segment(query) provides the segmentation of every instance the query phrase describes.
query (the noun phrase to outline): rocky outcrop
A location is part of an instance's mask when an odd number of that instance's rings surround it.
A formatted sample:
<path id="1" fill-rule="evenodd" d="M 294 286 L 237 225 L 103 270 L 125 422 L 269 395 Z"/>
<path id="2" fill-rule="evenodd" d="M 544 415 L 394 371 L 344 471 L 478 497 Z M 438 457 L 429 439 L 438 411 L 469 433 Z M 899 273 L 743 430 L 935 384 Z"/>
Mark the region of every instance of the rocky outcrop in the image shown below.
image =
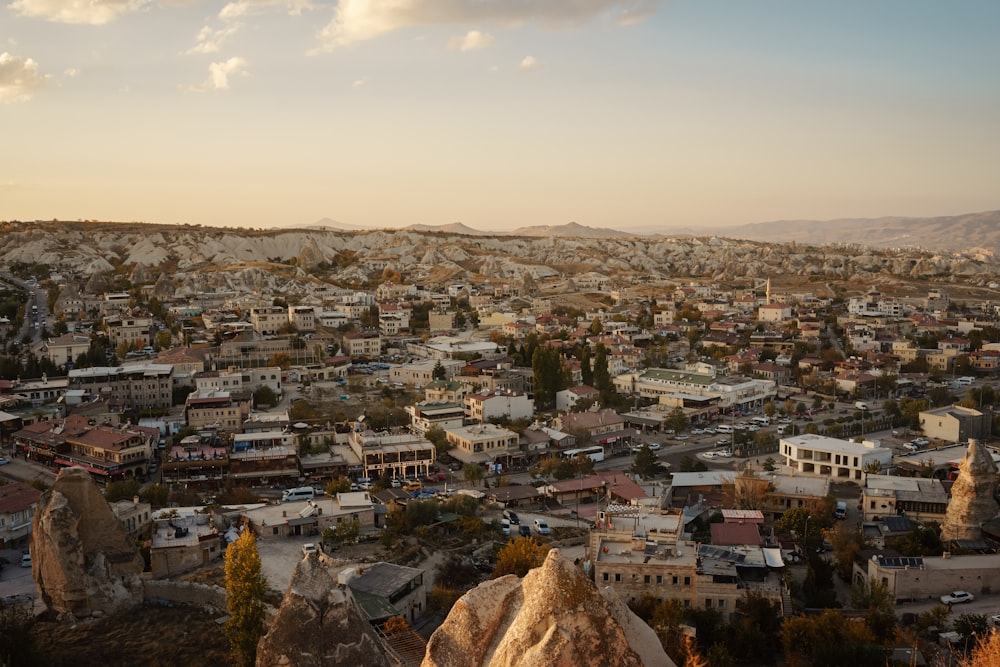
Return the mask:
<path id="1" fill-rule="evenodd" d="M 444 623 L 431 637 L 422 667 L 613 667 L 673 666 L 653 630 L 632 613 L 611 589 L 598 590 L 576 566 L 553 548 L 541 567 L 531 570 L 523 579 L 510 575 L 486 582 L 466 594 L 455 604 Z"/>
<path id="2" fill-rule="evenodd" d="M 941 531 L 941 541 L 968 540 L 982 540 L 982 524 L 996 516 L 999 508 L 994 498 L 997 485 L 997 475 L 998 469 L 988 449 L 976 440 L 970 439 L 968 448 L 959 466 L 959 474 L 951 490 L 952 496 L 947 508 Z"/>
<path id="3" fill-rule="evenodd" d="M 128 609 L 144 600 L 141 577 L 145 565 L 137 549 L 130 541 L 88 471 L 75 467 L 62 470 L 51 489 L 43 493 L 37 507 L 32 529 L 31 548 L 33 559 L 33 575 L 43 601 L 49 610 L 79 617 L 105 615 Z"/>
<path id="4" fill-rule="evenodd" d="M 598 271 L 627 282 L 634 277 L 644 282 L 703 277 L 718 280 L 788 274 L 834 280 L 847 279 L 873 284 L 890 279 L 925 280 L 983 286 L 1000 282 L 1000 263 L 993 252 L 978 249 L 932 252 L 916 248 L 874 248 L 842 244 L 814 245 L 760 242 L 710 236 L 607 238 L 509 236 L 504 234 L 476 236 L 443 232 L 388 231 L 246 230 L 162 225 L 67 222 L 9 223 L 0 235 L 0 263 L 40 262 L 82 281 L 97 274 L 111 277 L 114 267 L 135 266 L 134 278 L 149 281 L 168 271 L 182 296 L 199 291 L 266 291 L 284 294 L 294 301 L 311 290 L 314 270 L 328 281 L 346 285 L 368 281 L 386 266 L 417 281 L 441 273 L 448 282 L 489 279 L 519 281 L 528 277 L 540 281 Z M 102 293 L 110 282 L 102 279 L 87 283 L 87 293 Z M 288 271 L 293 263 L 301 270 Z"/>
<path id="5" fill-rule="evenodd" d="M 321 554 L 309 554 L 297 565 L 280 606 L 267 634 L 261 638 L 257 651 L 257 667 L 354 667 L 361 664 L 370 667 L 391 667 L 397 663 L 388 658 L 385 650 L 348 588 L 339 586 L 327 557 Z"/>

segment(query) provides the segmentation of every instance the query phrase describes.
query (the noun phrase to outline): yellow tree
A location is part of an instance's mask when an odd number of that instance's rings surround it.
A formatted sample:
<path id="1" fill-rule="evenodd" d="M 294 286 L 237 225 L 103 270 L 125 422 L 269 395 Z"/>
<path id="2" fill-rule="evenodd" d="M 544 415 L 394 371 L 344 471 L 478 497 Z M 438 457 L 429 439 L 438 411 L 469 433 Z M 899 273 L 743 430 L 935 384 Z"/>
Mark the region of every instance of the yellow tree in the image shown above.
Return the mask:
<path id="1" fill-rule="evenodd" d="M 541 544 L 531 537 L 526 536 L 513 539 L 497 553 L 497 562 L 492 577 L 496 578 L 508 574 L 515 574 L 520 577 L 524 576 L 529 570 L 542 565 L 549 550 L 547 546 Z"/>
<path id="2" fill-rule="evenodd" d="M 253 667 L 256 660 L 256 649 L 259 639 L 264 632 L 265 610 L 264 596 L 266 583 L 261 571 L 261 563 L 253 533 L 248 527 L 238 539 L 227 547 L 225 562 L 225 576 L 227 595 L 227 609 L 229 617 L 224 626 L 224 631 L 229 641 L 232 660 L 235 667 Z"/>

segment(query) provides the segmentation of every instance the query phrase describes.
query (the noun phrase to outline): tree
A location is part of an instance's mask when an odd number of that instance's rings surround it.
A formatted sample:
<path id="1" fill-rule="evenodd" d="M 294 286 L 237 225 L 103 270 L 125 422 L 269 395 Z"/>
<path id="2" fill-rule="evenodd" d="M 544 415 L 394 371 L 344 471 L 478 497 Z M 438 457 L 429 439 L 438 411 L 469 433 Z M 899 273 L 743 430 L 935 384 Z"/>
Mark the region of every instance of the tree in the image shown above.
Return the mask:
<path id="1" fill-rule="evenodd" d="M 480 481 L 484 478 L 484 471 L 482 466 L 477 463 L 465 463 L 462 470 L 464 479 L 473 487 L 477 486 Z"/>
<path id="2" fill-rule="evenodd" d="M 350 479 L 342 475 L 340 475 L 328 482 L 325 488 L 326 493 L 331 496 L 335 496 L 339 493 L 350 492 L 351 483 Z"/>
<path id="3" fill-rule="evenodd" d="M 581 351 L 580 359 L 581 371 L 581 380 L 584 385 L 592 386 L 593 380 L 593 373 L 591 361 L 591 357 L 589 345 L 584 345 Z"/>
<path id="4" fill-rule="evenodd" d="M 433 368 L 432 373 L 432 377 L 436 380 L 445 380 L 447 372 L 440 360 L 438 360 Z"/>
<path id="5" fill-rule="evenodd" d="M 433 425 L 424 432 L 424 437 L 434 445 L 438 456 L 445 453 L 451 448 L 451 444 L 448 442 L 447 435 L 443 428 L 437 425 Z"/>
<path id="6" fill-rule="evenodd" d="M 871 631 L 876 641 L 883 643 L 889 642 L 895 635 L 896 625 L 897 620 L 895 614 L 894 597 L 887 584 L 872 577 L 867 580 L 858 580 L 852 584 L 850 598 L 852 608 L 866 610 L 865 622 Z"/>
<path id="7" fill-rule="evenodd" d="M 980 636 L 976 645 L 968 656 L 959 660 L 960 667 L 994 667 L 1000 663 L 1000 633 L 995 629 L 991 629 L 987 634 Z"/>
<path id="8" fill-rule="evenodd" d="M 133 479 L 116 482 L 112 482 L 107 485 L 105 492 L 105 497 L 108 502 L 115 502 L 121 500 L 132 500 L 135 496 L 139 495 L 140 485 L 138 481 Z"/>
<path id="9" fill-rule="evenodd" d="M 360 532 L 360 520 L 352 520 L 350 521 L 342 521 L 337 524 L 333 530 L 334 537 L 343 544 L 352 544 L 356 542 Z"/>
<path id="10" fill-rule="evenodd" d="M 866 625 L 847 619 L 837 611 L 829 609 L 819 616 L 801 616 L 785 620 L 780 634 L 788 667 L 841 667 L 845 665 L 877 667 L 885 664 L 885 658 Z"/>
<path id="11" fill-rule="evenodd" d="M 964 648 L 967 652 L 980 637 L 986 637 L 990 632 L 990 628 L 988 618 L 985 614 L 965 613 L 958 617 L 953 624 L 953 630 L 962 635 Z"/>
<path id="12" fill-rule="evenodd" d="M 664 421 L 664 426 L 677 432 L 679 432 L 687 428 L 689 424 L 688 418 L 680 408 L 674 408 L 668 415 Z"/>
<path id="13" fill-rule="evenodd" d="M 556 348 L 540 346 L 535 348 L 531 358 L 533 373 L 533 385 L 536 409 L 542 410 L 554 407 L 556 394 L 569 386 L 569 374 L 562 362 L 562 357 Z"/>
<path id="14" fill-rule="evenodd" d="M 265 406 L 272 407 L 278 404 L 278 398 L 275 392 L 269 387 L 265 385 L 261 385 L 253 394 L 254 402 L 255 406 Z"/>
<path id="15" fill-rule="evenodd" d="M 603 343 L 598 343 L 596 348 L 593 371 L 593 375 L 594 387 L 601 392 L 602 398 L 612 389 L 611 379 L 608 365 L 607 350 Z"/>
<path id="16" fill-rule="evenodd" d="M 589 327 L 589 332 L 593 335 L 598 335 L 602 333 L 604 328 L 600 317 L 595 316 Z"/>
<path id="17" fill-rule="evenodd" d="M 530 570 L 542 565 L 549 550 L 549 547 L 539 543 L 531 536 L 522 536 L 510 541 L 498 551 L 496 565 L 491 577 L 495 578 L 509 574 L 514 574 L 522 578 Z"/>
<path id="18" fill-rule="evenodd" d="M 632 472 L 641 476 L 645 479 L 650 479 L 661 473 L 664 469 L 657 459 L 656 454 L 649 448 L 648 444 L 643 444 L 639 451 L 637 452 L 631 468 Z"/>
<path id="19" fill-rule="evenodd" d="M 273 354 L 268 360 L 268 366 L 275 366 L 279 367 L 283 370 L 287 370 L 292 364 L 292 357 L 287 353 L 282 352 Z"/>
<path id="20" fill-rule="evenodd" d="M 226 548 L 225 575 L 227 595 L 227 609 L 229 617 L 224 626 L 224 631 L 229 641 L 233 663 L 238 667 L 254 667 L 256 660 L 256 646 L 265 629 L 265 604 L 264 599 L 266 584 L 261 568 L 261 563 L 253 532 L 246 526 L 239 538 Z"/>
<path id="21" fill-rule="evenodd" d="M 152 484 L 139 492 L 140 501 L 149 503 L 154 508 L 159 508 L 166 507 L 169 501 L 169 488 L 161 484 Z"/>

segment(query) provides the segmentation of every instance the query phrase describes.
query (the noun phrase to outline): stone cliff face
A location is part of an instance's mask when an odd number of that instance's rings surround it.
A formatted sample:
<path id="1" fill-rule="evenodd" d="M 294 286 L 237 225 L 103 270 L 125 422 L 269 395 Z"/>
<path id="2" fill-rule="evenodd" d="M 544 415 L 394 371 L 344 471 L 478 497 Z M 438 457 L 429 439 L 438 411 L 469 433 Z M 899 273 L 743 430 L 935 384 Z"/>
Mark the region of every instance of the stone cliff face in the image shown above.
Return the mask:
<path id="1" fill-rule="evenodd" d="M 654 632 L 628 609 L 611 589 L 598 591 L 579 569 L 555 550 L 550 551 L 543 565 L 529 572 L 523 579 L 510 575 L 486 582 L 469 592 L 457 602 L 443 624 L 431 637 L 422 667 L 620 667 L 670 666 L 674 664 L 664 651 Z"/>
<path id="2" fill-rule="evenodd" d="M 474 236 L 446 233 L 422 233 L 406 230 L 353 232 L 305 230 L 269 231 L 199 228 L 159 225 L 60 222 L 56 223 L 20 223 L 0 236 L 0 263 L 40 262 L 83 280 L 96 275 L 109 275 L 117 265 L 133 266 L 133 276 L 153 280 L 162 274 L 171 276 L 175 293 L 182 297 L 204 291 L 259 289 L 306 297 L 319 266 L 324 279 L 345 284 L 359 283 L 387 266 L 412 280 L 508 280 L 566 278 L 591 271 L 628 280 L 631 276 L 647 281 L 702 277 L 720 280 L 788 274 L 817 279 L 856 280 L 873 284 L 892 279 L 916 279 L 984 286 L 1000 281 L 1000 264 L 992 254 L 972 252 L 937 253 L 912 249 L 899 250 L 836 246 L 807 246 L 704 237 L 656 238 L 609 238 Z M 168 286 L 157 283 L 157 291 L 166 292 Z"/>
<path id="3" fill-rule="evenodd" d="M 941 531 L 941 541 L 966 540 L 982 540 L 982 524 L 996 516 L 999 508 L 993 497 L 997 487 L 997 466 L 987 448 L 975 440 L 970 439 L 969 446 L 959 466 L 959 474 L 951 490 L 952 496 L 947 508 Z"/>
<path id="4" fill-rule="evenodd" d="M 393 667 L 396 663 L 388 658 L 385 650 L 348 588 L 338 586 L 335 574 L 323 554 L 310 554 L 297 565 L 280 606 L 267 634 L 261 638 L 257 652 L 257 667 L 289 666 L 294 667 Z"/>
<path id="5" fill-rule="evenodd" d="M 42 495 L 35 513 L 31 543 L 33 574 L 42 598 L 49 610 L 81 617 L 114 613 L 130 608 L 143 600 L 141 576 L 145 562 L 130 541 L 89 473 L 81 468 L 67 468 L 61 471 L 53 487 Z"/>

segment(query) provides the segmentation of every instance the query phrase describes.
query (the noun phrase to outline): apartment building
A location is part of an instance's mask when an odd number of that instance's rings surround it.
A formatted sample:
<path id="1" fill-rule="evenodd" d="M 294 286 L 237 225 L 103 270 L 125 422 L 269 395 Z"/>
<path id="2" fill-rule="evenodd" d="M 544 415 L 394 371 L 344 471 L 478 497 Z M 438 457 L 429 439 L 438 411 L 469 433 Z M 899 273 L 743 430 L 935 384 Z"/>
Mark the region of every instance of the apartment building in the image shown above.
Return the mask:
<path id="1" fill-rule="evenodd" d="M 141 349 L 152 345 L 153 333 L 153 318 L 105 317 L 104 326 L 113 349 L 123 345 L 131 349 Z"/>
<path id="2" fill-rule="evenodd" d="M 80 355 L 89 352 L 91 341 L 89 336 L 78 335 L 67 333 L 55 338 L 51 338 L 46 341 L 41 353 L 58 366 L 62 366 L 74 362 Z"/>
<path id="3" fill-rule="evenodd" d="M 148 410 L 168 410 L 172 404 L 173 376 L 173 365 L 147 362 L 133 362 L 114 367 L 96 367 L 72 369 L 68 373 L 69 389 L 80 390 L 88 394 L 99 396 L 114 407 L 143 411 Z"/>
<path id="4" fill-rule="evenodd" d="M 824 476 L 836 480 L 848 480 L 863 482 L 867 475 L 865 471 L 866 467 L 877 462 L 883 469 L 891 465 L 893 453 L 891 449 L 881 447 L 877 442 L 867 441 L 859 443 L 813 434 L 802 435 L 781 438 L 779 442 L 779 451 L 785 465 L 797 474 L 804 474 Z"/>
<path id="5" fill-rule="evenodd" d="M 187 426 L 196 429 L 203 429 L 212 428 L 220 431 L 233 432 L 240 430 L 241 426 L 250 413 L 252 406 L 252 396 L 247 392 L 234 393 L 222 391 L 203 394 L 196 392 L 189 394 L 185 402 L 185 422 Z"/>
<path id="6" fill-rule="evenodd" d="M 445 430 L 452 428 L 459 428 L 464 425 L 466 414 L 461 403 L 455 402 L 428 400 L 404 407 L 410 418 L 410 426 L 413 433 L 422 436 L 432 427 L 436 426 Z"/>
<path id="7" fill-rule="evenodd" d="M 531 419 L 534 415 L 533 401 L 523 392 L 497 390 L 485 394 L 475 393 L 466 395 L 464 399 L 465 412 L 469 419 L 480 423 L 503 418 L 511 420 L 524 419 Z"/>
<path id="8" fill-rule="evenodd" d="M 255 307 L 250 309 L 250 323 L 254 331 L 261 336 L 274 336 L 278 334 L 283 327 L 289 323 L 289 314 L 285 307 L 277 306 L 266 306 L 264 307 Z"/>
<path id="9" fill-rule="evenodd" d="M 382 338 L 378 332 L 350 332 L 343 335 L 342 343 L 342 354 L 352 357 L 374 357 L 381 354 L 382 342 Z"/>

